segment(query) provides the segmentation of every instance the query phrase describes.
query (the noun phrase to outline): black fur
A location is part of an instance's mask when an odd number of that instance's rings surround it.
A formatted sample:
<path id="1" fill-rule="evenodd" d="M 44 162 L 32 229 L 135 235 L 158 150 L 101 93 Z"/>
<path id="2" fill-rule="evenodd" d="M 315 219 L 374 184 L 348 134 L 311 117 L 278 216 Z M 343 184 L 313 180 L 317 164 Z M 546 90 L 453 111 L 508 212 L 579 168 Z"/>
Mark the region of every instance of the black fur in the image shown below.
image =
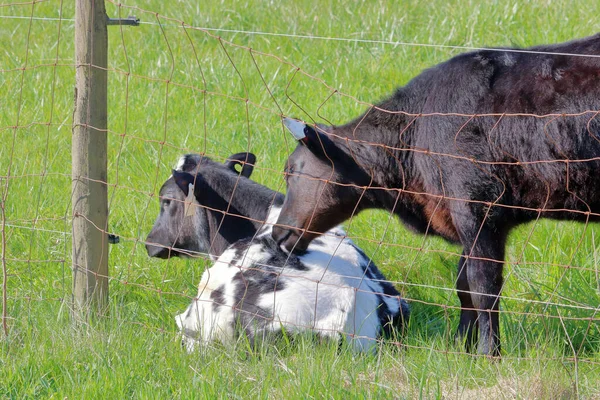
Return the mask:
<path id="1" fill-rule="evenodd" d="M 213 302 L 213 308 L 215 312 L 219 310 L 219 308 L 223 306 L 225 302 L 224 292 L 225 286 L 223 285 L 218 288 L 212 292 L 210 297 Z"/>
<path id="2" fill-rule="evenodd" d="M 278 223 L 296 228 L 274 227 L 273 238 L 289 250 L 303 250 L 316 235 L 303 230 L 323 232 L 349 218 L 354 212 L 370 208 L 386 209 L 396 213 L 406 225 L 418 232 L 439 235 L 452 242 L 463 244 L 464 251 L 459 264 L 457 287 L 462 309 L 458 332 L 470 344 L 475 342 L 479 328 L 478 351 L 483 354 L 500 355 L 500 344 L 498 312 L 506 237 L 513 227 L 539 217 L 585 221 L 597 220 L 600 215 L 600 125 L 597 111 L 600 107 L 600 58 L 584 55 L 600 55 L 600 35 L 567 43 L 530 48 L 537 52 L 578 54 L 582 56 L 503 51 L 480 51 L 463 54 L 423 72 L 389 98 L 348 124 L 339 127 L 319 128 L 307 135 L 306 144 L 300 144 L 287 161 L 288 191 Z M 344 185 L 328 184 L 320 196 L 325 180 Z M 324 180 L 302 179 L 306 175 Z"/>

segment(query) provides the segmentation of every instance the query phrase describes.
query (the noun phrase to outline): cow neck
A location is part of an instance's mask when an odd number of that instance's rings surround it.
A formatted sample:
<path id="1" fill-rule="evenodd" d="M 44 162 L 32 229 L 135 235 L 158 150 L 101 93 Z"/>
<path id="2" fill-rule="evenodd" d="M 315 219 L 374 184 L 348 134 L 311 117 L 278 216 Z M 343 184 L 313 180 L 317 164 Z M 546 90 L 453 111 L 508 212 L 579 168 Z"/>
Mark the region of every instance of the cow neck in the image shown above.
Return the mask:
<path id="1" fill-rule="evenodd" d="M 417 175 L 417 170 L 414 166 L 414 152 L 409 149 L 415 149 L 415 115 L 423 109 L 424 103 L 423 96 L 413 96 L 412 83 L 399 89 L 393 96 L 377 105 L 358 118 L 346 125 L 333 129 L 333 140 L 347 153 L 349 145 L 356 159 L 371 167 L 374 179 L 372 186 L 384 188 L 380 190 L 368 190 L 363 199 L 368 204 L 366 208 L 376 208 L 392 211 L 410 225 L 421 225 L 420 206 L 415 206 L 415 200 L 410 193 L 423 191 L 422 178 Z M 406 192 L 398 198 L 398 191 L 392 191 L 388 189 L 402 189 Z M 350 141 L 342 139 L 347 137 Z"/>
<path id="2" fill-rule="evenodd" d="M 219 172 L 214 174 L 208 173 L 203 174 L 202 186 L 197 193 L 201 193 L 199 200 L 207 209 L 207 215 L 211 241 L 211 254 L 220 255 L 231 244 L 242 239 L 251 238 L 263 224 L 267 217 L 270 205 L 275 201 L 275 203 L 282 203 L 283 195 L 247 179 L 233 174 Z"/>
<path id="3" fill-rule="evenodd" d="M 382 111 L 371 111 L 368 115 L 357 123 L 352 123 L 334 130 L 334 134 L 351 140 L 347 141 L 339 138 L 335 138 L 339 148 L 348 153 L 361 164 L 369 167 L 363 169 L 369 176 L 373 176 L 372 187 L 378 187 L 386 189 L 406 189 L 412 186 L 413 175 L 412 160 L 412 152 L 402 150 L 410 147 L 412 130 L 399 127 L 406 125 L 402 122 L 403 116 L 393 115 L 400 121 L 394 121 L 391 129 L 387 126 L 380 125 Z M 390 210 L 394 207 L 396 192 L 387 190 L 369 190 L 367 196 L 372 208 L 382 208 Z M 401 139 L 396 132 L 403 130 Z M 386 122 L 391 122 L 387 115 Z"/>

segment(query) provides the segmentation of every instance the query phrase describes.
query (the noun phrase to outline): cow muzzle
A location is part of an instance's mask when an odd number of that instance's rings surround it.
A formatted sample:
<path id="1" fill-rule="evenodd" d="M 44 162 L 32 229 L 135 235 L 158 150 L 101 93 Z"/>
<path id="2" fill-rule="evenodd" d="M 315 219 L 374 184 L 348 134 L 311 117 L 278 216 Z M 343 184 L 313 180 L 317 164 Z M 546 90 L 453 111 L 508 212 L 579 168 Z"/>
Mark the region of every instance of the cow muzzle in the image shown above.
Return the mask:
<path id="1" fill-rule="evenodd" d="M 154 257 L 163 259 L 167 259 L 172 255 L 170 251 L 169 250 L 171 249 L 161 246 L 157 246 L 147 243 L 145 246 L 149 257 Z"/>
<path id="2" fill-rule="evenodd" d="M 303 234 L 295 229 L 291 229 L 278 226 L 274 226 L 272 233 L 273 238 L 280 248 L 288 253 L 303 254 L 307 250 L 310 240 Z"/>

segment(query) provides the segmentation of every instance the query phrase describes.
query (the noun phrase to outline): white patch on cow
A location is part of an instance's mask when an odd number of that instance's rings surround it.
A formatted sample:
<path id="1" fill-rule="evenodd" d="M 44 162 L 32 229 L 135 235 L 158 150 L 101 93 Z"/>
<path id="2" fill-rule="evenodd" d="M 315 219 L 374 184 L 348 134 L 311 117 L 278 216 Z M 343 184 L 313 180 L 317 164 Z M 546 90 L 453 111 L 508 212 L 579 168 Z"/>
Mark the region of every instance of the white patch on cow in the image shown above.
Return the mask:
<path id="1" fill-rule="evenodd" d="M 258 231 L 256 235 L 257 237 L 261 237 L 271 233 L 273 227 L 276 223 L 279 217 L 282 208 L 274 205 L 272 205 L 269 210 L 267 217 L 262 227 Z"/>
<path id="2" fill-rule="evenodd" d="M 274 255 L 293 257 L 265 245 L 265 237 L 269 236 L 282 208 L 272 206 L 265 224 L 252 243 L 242 248 L 239 243 L 230 246 L 202 276 L 197 298 L 185 312 L 176 317 L 178 327 L 182 332 L 187 350 L 193 350 L 198 343 L 217 341 L 227 344 L 235 342 L 236 336 L 235 323 L 242 311 L 235 304 L 240 282 L 235 276 L 242 270 L 245 274 L 251 267 L 258 273 L 275 274 L 279 288 L 251 294 L 256 298 L 255 306 L 272 313 L 270 317 L 256 316 L 257 322 L 244 326 L 255 336 L 284 329 L 290 333 L 306 331 L 318 332 L 322 336 L 336 338 L 343 333 L 355 351 L 373 351 L 381 328 L 381 323 L 377 310 L 379 303 L 378 295 L 384 292 L 381 283 L 368 277 L 362 268 L 368 265 L 368 261 L 340 227 L 332 229 L 310 244 L 306 252 L 298 257 L 303 269 L 297 269 L 297 261 L 282 265 L 266 265 Z M 391 312 L 396 313 L 401 309 L 400 298 L 381 295 Z M 219 296 L 225 304 L 215 307 L 213 294 L 215 290 L 220 290 Z"/>
<path id="3" fill-rule="evenodd" d="M 230 263 L 219 259 L 214 265 L 203 273 L 196 297 L 185 312 L 176 316 L 176 322 L 183 336 L 183 341 L 188 351 L 193 350 L 198 343 L 208 343 L 212 341 L 219 341 L 225 344 L 229 343 L 235 337 L 234 326 L 235 315 L 233 305 L 234 292 L 231 283 L 235 274 L 239 273 L 239 268 L 230 268 Z M 215 290 L 223 290 L 223 297 L 225 304 L 219 305 L 219 309 L 216 313 L 212 295 Z M 225 260 L 232 260 L 232 255 L 225 252 Z"/>
<path id="4" fill-rule="evenodd" d="M 183 171 L 183 167 L 185 164 L 186 159 L 187 161 L 187 156 L 184 155 L 179 158 L 177 163 L 176 164 L 173 169 L 180 172 Z M 171 174 L 168 179 L 170 179 L 174 176 Z"/>
<path id="5" fill-rule="evenodd" d="M 184 166 L 187 159 L 187 156 L 183 155 L 185 156 L 181 156 L 178 161 L 174 168 L 177 171 L 183 171 L 183 166 Z"/>
<path id="6" fill-rule="evenodd" d="M 289 131 L 290 131 L 292 135 L 296 140 L 300 140 L 306 137 L 304 130 L 306 126 L 305 124 L 297 120 L 289 118 L 284 118 L 284 124 Z"/>
<path id="7" fill-rule="evenodd" d="M 293 332 L 308 330 L 318 331 L 322 336 L 335 337 L 342 332 L 357 350 L 367 350 L 373 344 L 379 330 L 376 298 L 367 284 L 362 270 L 355 268 L 355 252 L 347 253 L 345 248 L 347 243 L 340 243 L 338 238 L 324 239 L 326 245 L 314 250 L 309 247 L 308 251 L 298 259 L 308 268 L 306 272 L 284 267 L 280 278 L 286 289 L 262 296 L 260 306 L 274 309 L 276 318 L 273 322 L 272 330 L 282 326 Z M 341 246 L 335 254 L 329 251 L 338 247 Z M 355 335 L 360 338 L 353 339 Z"/>

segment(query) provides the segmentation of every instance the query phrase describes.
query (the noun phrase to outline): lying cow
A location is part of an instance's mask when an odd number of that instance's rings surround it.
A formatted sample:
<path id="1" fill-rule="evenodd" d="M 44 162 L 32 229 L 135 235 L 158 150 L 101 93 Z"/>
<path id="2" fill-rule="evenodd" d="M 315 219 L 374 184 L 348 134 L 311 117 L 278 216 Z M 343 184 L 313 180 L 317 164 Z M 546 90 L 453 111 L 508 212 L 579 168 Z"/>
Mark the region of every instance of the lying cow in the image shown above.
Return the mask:
<path id="1" fill-rule="evenodd" d="M 423 233 L 439 235 L 464 247 L 458 266 L 457 288 L 462 308 L 457 336 L 470 344 L 478 340 L 478 351 L 483 354 L 500 355 L 499 300 L 503 283 L 502 273 L 507 235 L 514 226 L 543 217 L 583 221 L 597 220 L 600 215 L 600 127 L 598 115 L 600 108 L 600 35 L 571 42 L 516 51 L 508 49 L 485 50 L 459 55 L 422 73 L 394 94 L 353 121 L 341 126 L 310 126 L 289 118 L 284 122 L 300 142 L 286 163 L 287 196 L 272 236 L 286 251 L 304 251 L 315 237 L 364 209 L 377 208 L 392 211 L 412 229 Z"/>
<path id="2" fill-rule="evenodd" d="M 200 203 L 206 207 L 197 209 L 194 218 L 184 219 L 184 198 L 181 190 L 173 179 L 169 178 L 160 188 L 160 213 L 146 240 L 146 249 L 150 257 L 168 258 L 172 256 L 188 256 L 206 253 L 214 259 L 223 253 L 234 242 L 254 236 L 267 218 L 270 204 L 282 205 L 283 195 L 247 179 L 252 173 L 256 157 L 251 153 L 238 153 L 229 157 L 224 164 L 215 163 L 208 158 L 195 154 L 191 154 L 181 157 L 176 167 L 177 171 L 190 172 L 203 171 L 196 186 L 204 189 Z M 239 173 L 235 167 L 241 167 Z"/>
<path id="3" fill-rule="evenodd" d="M 331 230 L 321 239 L 314 242 L 300 255 L 289 255 L 281 250 L 271 238 L 272 225 L 278 218 L 283 195 L 249 180 L 255 158 L 252 154 L 242 153 L 233 156 L 223 165 L 197 155 L 187 155 L 182 158 L 172 176 L 165 182 L 160 191 L 161 211 L 147 240 L 147 248 L 149 256 L 166 257 L 208 253 L 217 261 L 203 273 L 198 294 L 185 312 L 177 316 L 176 320 L 188 349 L 194 348 L 197 343 L 215 340 L 227 343 L 235 340 L 242 331 L 252 341 L 269 333 L 283 330 L 290 332 L 313 331 L 324 337 L 337 337 L 344 333 L 356 350 L 372 350 L 376 337 L 393 329 L 401 329 L 409 315 L 408 305 L 367 256 L 338 227 Z M 240 174 L 235 169 L 236 164 L 244 164 Z"/>

